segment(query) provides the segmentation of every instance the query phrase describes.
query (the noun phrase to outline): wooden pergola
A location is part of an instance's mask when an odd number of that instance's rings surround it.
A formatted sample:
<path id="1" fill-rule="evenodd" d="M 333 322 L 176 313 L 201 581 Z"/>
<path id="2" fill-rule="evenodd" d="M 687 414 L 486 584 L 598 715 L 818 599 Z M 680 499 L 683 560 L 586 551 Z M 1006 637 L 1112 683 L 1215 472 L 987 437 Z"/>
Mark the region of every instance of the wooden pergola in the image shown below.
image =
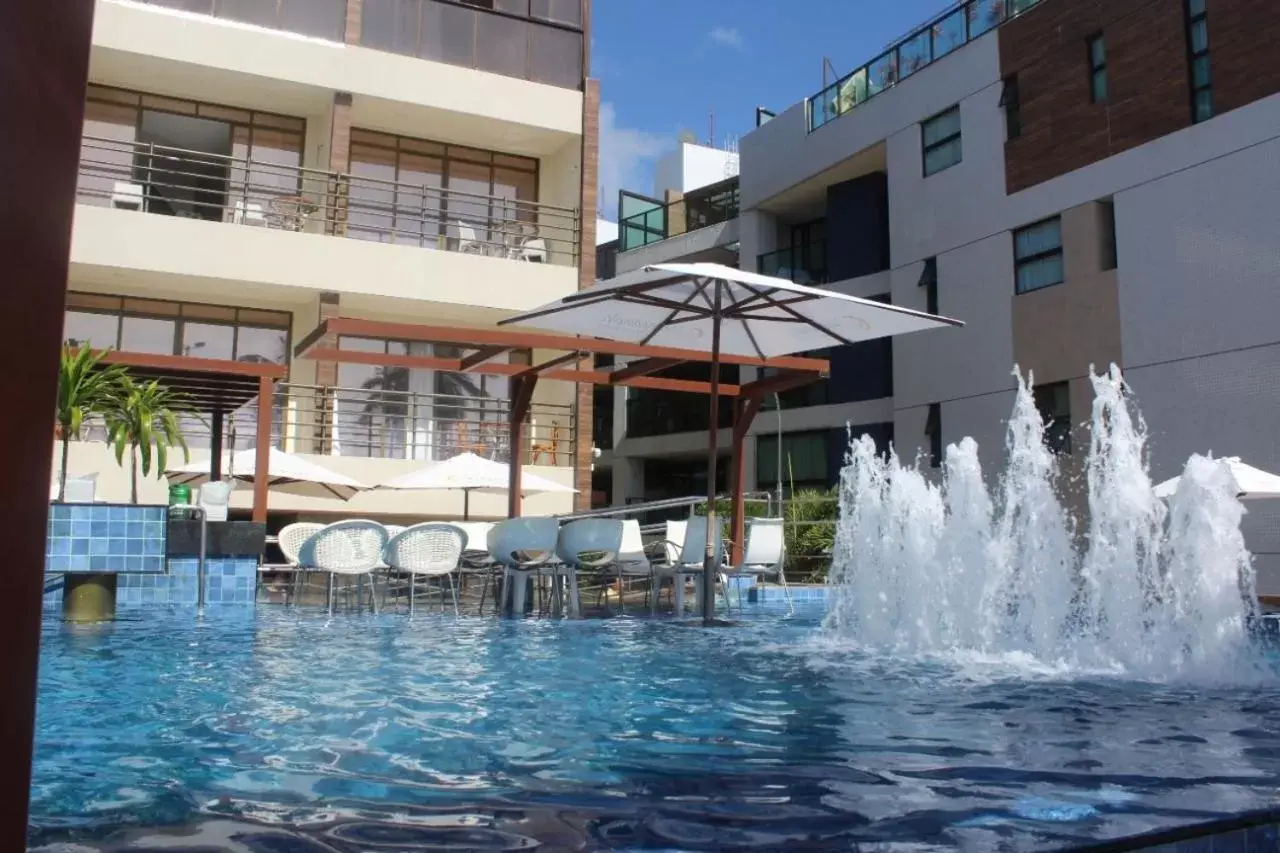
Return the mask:
<path id="1" fill-rule="evenodd" d="M 536 385 L 541 379 L 709 395 L 711 382 L 656 376 L 659 372 L 686 363 L 711 364 L 709 352 L 510 329 L 482 329 L 398 323 L 346 318 L 325 319 L 295 346 L 294 356 L 318 361 L 506 376 L 511 381 L 509 420 L 511 458 L 509 466 L 508 517 L 518 517 L 521 507 L 521 482 L 524 457 L 523 433 Z M 731 465 L 732 525 L 731 539 L 735 560 L 740 559 L 745 520 L 743 443 L 765 397 L 828 377 L 830 368 L 826 360 L 797 357 L 763 358 L 722 354 L 722 364 L 771 369 L 775 374 L 743 384 L 719 384 L 719 394 L 732 401 Z M 452 345 L 464 353 L 453 358 L 345 350 L 338 344 L 342 337 Z M 497 359 L 513 351 L 548 350 L 559 354 L 533 365 L 515 364 Z M 584 368 L 581 361 L 598 353 L 631 358 L 629 363 L 610 368 Z"/>
<path id="2" fill-rule="evenodd" d="M 103 363 L 125 366 L 135 378 L 157 381 L 168 388 L 185 395 L 193 410 L 210 418 L 210 480 L 221 479 L 225 415 L 236 411 L 256 398 L 258 405 L 255 427 L 255 472 L 267 472 L 271 437 L 272 400 L 276 382 L 286 378 L 287 368 L 283 365 L 264 362 L 248 362 L 123 351 L 108 351 L 103 356 Z M 267 517 L 269 477 L 255 474 L 252 513 L 254 522 L 265 522 Z"/>

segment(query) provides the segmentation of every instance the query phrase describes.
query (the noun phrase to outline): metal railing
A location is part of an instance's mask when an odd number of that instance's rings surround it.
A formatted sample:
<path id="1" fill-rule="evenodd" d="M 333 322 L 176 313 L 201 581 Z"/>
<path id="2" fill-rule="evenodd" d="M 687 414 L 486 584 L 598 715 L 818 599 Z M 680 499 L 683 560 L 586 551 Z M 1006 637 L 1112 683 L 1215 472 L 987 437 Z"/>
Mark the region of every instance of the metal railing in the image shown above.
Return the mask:
<path id="1" fill-rule="evenodd" d="M 808 133 L 849 112 L 881 92 L 894 86 L 912 74 L 1037 5 L 1042 0 L 968 0 L 948 10 L 893 44 L 877 58 L 838 80 L 806 100 Z"/>
<path id="2" fill-rule="evenodd" d="M 77 190 L 78 202 L 188 218 L 291 231 L 334 235 L 522 261 L 576 266 L 581 220 L 577 209 L 429 186 L 384 181 L 335 172 L 156 145 L 85 136 L 82 143 Z"/>
<path id="3" fill-rule="evenodd" d="M 627 251 L 737 218 L 740 200 L 739 178 L 735 176 L 720 182 L 696 189 L 669 203 L 656 204 L 653 208 L 619 219 L 620 251 Z"/>
<path id="4" fill-rule="evenodd" d="M 149 4 L 326 39 L 339 42 L 345 41 L 347 0 L 262 0 L 246 3 L 241 0 L 141 0 Z"/>
<path id="5" fill-rule="evenodd" d="M 826 266 L 826 241 L 813 241 L 807 247 L 807 252 L 800 247 L 787 248 L 759 255 L 757 261 L 757 271 L 762 274 L 788 279 L 798 284 L 820 284 L 828 282 L 828 274 Z"/>

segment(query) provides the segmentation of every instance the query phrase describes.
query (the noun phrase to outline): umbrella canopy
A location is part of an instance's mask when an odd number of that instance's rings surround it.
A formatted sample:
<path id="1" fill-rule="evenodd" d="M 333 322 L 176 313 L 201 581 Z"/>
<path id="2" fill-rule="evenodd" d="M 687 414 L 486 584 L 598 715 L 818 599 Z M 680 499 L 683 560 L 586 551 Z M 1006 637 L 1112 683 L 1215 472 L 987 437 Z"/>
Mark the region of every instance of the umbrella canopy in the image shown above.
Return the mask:
<path id="1" fill-rule="evenodd" d="M 500 325 L 522 323 L 560 332 L 635 343 L 706 351 L 711 354 L 710 423 L 715 424 L 718 410 L 719 359 L 722 354 L 768 358 L 937 328 L 963 325 L 959 321 L 716 264 L 701 263 L 651 265 L 603 282 L 528 312 L 500 321 Z M 715 519 L 715 489 L 718 446 L 716 429 L 708 429 L 708 538 L 703 576 L 703 621 L 711 623 L 714 615 L 713 532 L 719 529 Z"/>
<path id="2" fill-rule="evenodd" d="M 443 462 L 435 463 L 384 482 L 378 488 L 409 490 L 458 490 L 464 492 L 464 518 L 469 518 L 469 494 L 474 491 L 506 494 L 508 487 L 510 474 L 508 465 L 483 458 L 473 453 L 463 453 Z M 535 475 L 524 473 L 521 479 L 521 491 L 524 495 L 540 493 L 575 493 L 577 489 Z"/>
<path id="3" fill-rule="evenodd" d="M 296 456 L 271 447 L 268 456 L 268 485 L 295 494 L 306 496 L 337 497 L 348 501 L 356 492 L 370 488 L 353 479 Z M 246 483 L 256 482 L 256 449 L 248 448 L 223 457 L 223 470 L 228 472 L 234 480 Z M 209 474 L 209 461 L 199 461 L 168 469 L 166 473 L 174 482 L 184 483 L 207 479 Z"/>
<path id="4" fill-rule="evenodd" d="M 1241 500 L 1280 499 L 1280 477 L 1242 462 L 1238 457 L 1230 457 L 1220 460 L 1226 463 L 1236 483 L 1237 495 Z M 1164 499 L 1171 498 L 1177 491 L 1182 477 L 1175 477 L 1157 485 L 1154 489 L 1156 496 Z"/>

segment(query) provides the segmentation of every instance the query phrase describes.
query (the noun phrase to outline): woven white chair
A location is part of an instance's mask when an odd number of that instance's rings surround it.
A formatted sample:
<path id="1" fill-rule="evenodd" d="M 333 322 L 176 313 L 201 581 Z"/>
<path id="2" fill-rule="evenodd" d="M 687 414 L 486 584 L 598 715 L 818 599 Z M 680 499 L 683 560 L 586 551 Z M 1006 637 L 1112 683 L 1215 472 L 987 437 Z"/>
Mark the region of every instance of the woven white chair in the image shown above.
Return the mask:
<path id="1" fill-rule="evenodd" d="M 732 598 L 729 580 L 757 576 L 767 577 L 778 576 L 791 614 L 795 612 L 784 572 L 785 550 L 784 518 L 754 518 L 749 520 L 745 547 L 741 564 L 721 572 L 720 576 L 724 591 L 726 611 L 730 611 Z M 741 589 L 736 589 L 739 611 L 742 611 Z"/>
<path id="2" fill-rule="evenodd" d="M 426 578 L 447 579 L 456 616 L 458 613 L 458 600 L 452 574 L 457 570 L 466 542 L 466 534 L 455 526 L 443 523 L 423 523 L 406 528 L 389 539 L 384 552 L 384 560 L 391 570 L 409 574 L 409 615 L 414 613 L 416 593 L 416 579 L 420 576 Z M 444 606 L 444 585 L 440 582 L 441 610 Z"/>
<path id="3" fill-rule="evenodd" d="M 571 617 L 580 615 L 580 602 L 578 598 L 578 572 L 583 571 L 600 571 L 617 563 L 622 547 L 624 532 L 624 522 L 612 519 L 584 519 L 570 522 L 560 528 L 556 547 L 557 555 L 566 567 L 564 579 L 569 584 L 570 608 Z M 556 577 L 558 587 L 562 578 Z"/>
<path id="4" fill-rule="evenodd" d="M 373 589 L 373 573 L 382 563 L 382 557 L 387 541 L 387 530 L 380 524 L 371 520 L 355 519 L 327 525 L 307 540 L 299 551 L 299 566 L 328 573 L 328 612 L 333 613 L 336 576 L 343 576 L 355 579 L 357 586 L 356 590 L 357 608 L 364 579 L 369 578 L 372 610 L 377 611 L 377 599 Z"/>
<path id="5" fill-rule="evenodd" d="M 510 605 L 513 615 L 524 616 L 527 581 L 555 559 L 559 528 L 559 523 L 555 518 L 511 518 L 495 524 L 488 534 L 488 549 L 494 560 L 503 567 L 503 590 L 499 613 L 505 613 Z"/>
<path id="6" fill-rule="evenodd" d="M 482 615 L 485 601 L 492 586 L 495 590 L 494 597 L 494 607 L 498 605 L 495 580 L 495 575 L 501 571 L 501 567 L 494 560 L 488 550 L 488 533 L 494 526 L 493 522 L 456 521 L 451 523 L 465 534 L 466 539 L 462 558 L 459 568 L 459 586 L 465 591 L 468 579 L 474 577 L 483 578 L 478 610 L 478 615 Z"/>
<path id="7" fill-rule="evenodd" d="M 294 580 L 291 597 L 293 603 L 297 604 L 307 570 L 300 565 L 299 554 L 302 547 L 308 539 L 325 527 L 323 523 L 307 522 L 300 522 L 287 525 L 277 534 L 279 548 L 285 559 L 294 569 Z"/>
<path id="8" fill-rule="evenodd" d="M 678 554 L 672 562 L 655 568 L 659 591 L 663 581 L 669 579 L 674 583 L 673 600 L 676 616 L 683 615 L 685 585 L 689 578 L 697 578 L 697 603 L 701 603 L 703 588 L 701 577 L 703 571 L 708 528 L 706 516 L 694 516 L 680 523 L 668 522 L 668 534 L 675 534 L 682 523 L 684 527 L 684 533 Z M 719 529 L 715 533 L 712 544 L 714 549 L 713 566 L 720 566 L 723 556 L 723 524 L 717 519 Z M 656 593 L 654 600 L 656 608 Z"/>

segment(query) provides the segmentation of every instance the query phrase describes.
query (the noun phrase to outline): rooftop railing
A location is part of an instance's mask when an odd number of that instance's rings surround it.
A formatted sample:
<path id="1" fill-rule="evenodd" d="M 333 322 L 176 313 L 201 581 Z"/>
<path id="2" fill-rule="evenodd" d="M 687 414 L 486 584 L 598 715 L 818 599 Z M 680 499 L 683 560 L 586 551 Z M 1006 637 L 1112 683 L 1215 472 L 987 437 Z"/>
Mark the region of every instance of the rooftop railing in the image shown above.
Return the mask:
<path id="1" fill-rule="evenodd" d="M 619 219 L 619 251 L 626 251 L 734 219 L 739 215 L 740 193 L 739 178 L 735 177 L 690 191 L 678 200 L 669 203 L 653 202 L 654 207 Z"/>
<path id="2" fill-rule="evenodd" d="M 969 0 L 949 10 L 894 44 L 877 58 L 838 80 L 807 100 L 808 128 L 811 132 L 841 116 L 883 91 L 896 85 L 918 71 L 1038 4 L 1041 0 Z"/>
<path id="3" fill-rule="evenodd" d="M 470 193 L 434 186 L 383 181 L 342 173 L 135 142 L 89 137 L 83 138 L 76 198 L 79 202 L 186 218 L 281 230 L 325 234 L 538 263 L 577 265 L 580 225 L 578 210 L 513 198 Z"/>

